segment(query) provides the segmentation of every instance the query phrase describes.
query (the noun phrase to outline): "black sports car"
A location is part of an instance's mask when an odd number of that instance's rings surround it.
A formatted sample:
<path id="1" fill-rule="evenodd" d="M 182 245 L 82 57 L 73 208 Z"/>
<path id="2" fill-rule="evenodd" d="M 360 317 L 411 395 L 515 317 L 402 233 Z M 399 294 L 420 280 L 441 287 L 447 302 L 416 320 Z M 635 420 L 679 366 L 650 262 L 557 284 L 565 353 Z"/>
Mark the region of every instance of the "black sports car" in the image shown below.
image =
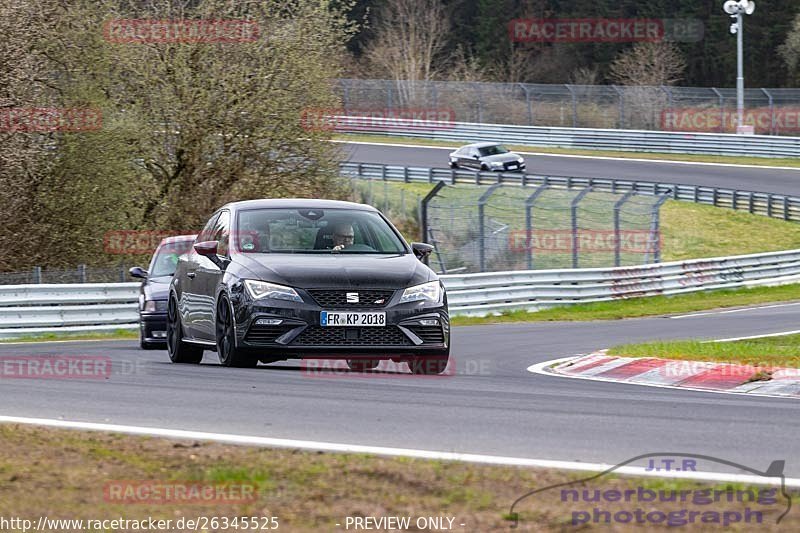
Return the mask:
<path id="1" fill-rule="evenodd" d="M 191 249 L 196 235 L 181 235 L 163 239 L 154 253 L 147 270 L 135 266 L 128 271 L 131 276 L 143 280 L 140 286 L 139 303 L 139 330 L 140 348 L 145 349 L 163 349 L 166 345 L 166 326 L 167 304 L 169 285 L 176 267 L 179 256 Z"/>
<path id="2" fill-rule="evenodd" d="M 414 374 L 441 374 L 448 365 L 450 348 L 450 329 L 445 290 L 435 273 L 422 262 L 433 248 L 420 242 L 409 246 L 396 229 L 377 209 L 366 205 L 329 200 L 277 199 L 236 202 L 226 205 L 213 214 L 195 242 L 193 251 L 181 257 L 170 287 L 167 322 L 167 342 L 170 359 L 177 363 L 200 363 L 205 349 L 216 350 L 222 365 L 244 367 L 291 358 L 346 358 L 353 371 L 375 368 L 383 358 L 406 362 Z"/>

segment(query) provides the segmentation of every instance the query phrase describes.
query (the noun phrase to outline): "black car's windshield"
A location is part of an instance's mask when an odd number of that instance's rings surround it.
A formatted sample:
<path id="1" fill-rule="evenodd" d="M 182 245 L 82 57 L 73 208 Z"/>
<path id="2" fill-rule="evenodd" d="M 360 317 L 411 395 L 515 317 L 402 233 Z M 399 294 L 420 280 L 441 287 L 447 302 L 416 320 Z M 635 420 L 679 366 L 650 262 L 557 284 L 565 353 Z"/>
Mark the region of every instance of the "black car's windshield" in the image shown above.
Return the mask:
<path id="1" fill-rule="evenodd" d="M 238 215 L 238 229 L 235 247 L 242 253 L 318 253 L 391 254 L 406 253 L 406 247 L 396 233 L 378 213 L 369 211 L 344 209 L 298 209 L 267 208 L 240 211 Z"/>
<path id="2" fill-rule="evenodd" d="M 479 152 L 481 156 L 488 156 L 508 153 L 509 151 L 504 146 L 500 145 L 493 145 L 479 148 Z"/>
<path id="3" fill-rule="evenodd" d="M 179 256 L 189 251 L 193 244 L 194 240 L 185 240 L 176 242 L 166 243 L 162 243 L 156 251 L 151 261 L 150 268 L 148 274 L 149 277 L 172 276 L 175 271 Z"/>

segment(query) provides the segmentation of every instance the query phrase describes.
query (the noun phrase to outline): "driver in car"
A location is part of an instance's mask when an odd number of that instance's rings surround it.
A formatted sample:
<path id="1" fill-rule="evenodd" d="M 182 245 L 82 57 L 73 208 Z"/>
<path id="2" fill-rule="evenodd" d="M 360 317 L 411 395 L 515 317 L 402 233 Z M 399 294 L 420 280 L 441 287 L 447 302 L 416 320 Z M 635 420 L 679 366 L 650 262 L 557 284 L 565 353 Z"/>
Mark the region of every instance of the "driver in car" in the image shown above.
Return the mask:
<path id="1" fill-rule="evenodd" d="M 344 223 L 338 223 L 334 226 L 332 235 L 333 241 L 333 251 L 339 251 L 347 248 L 353 246 L 354 242 L 354 230 L 352 224 L 343 222 Z"/>

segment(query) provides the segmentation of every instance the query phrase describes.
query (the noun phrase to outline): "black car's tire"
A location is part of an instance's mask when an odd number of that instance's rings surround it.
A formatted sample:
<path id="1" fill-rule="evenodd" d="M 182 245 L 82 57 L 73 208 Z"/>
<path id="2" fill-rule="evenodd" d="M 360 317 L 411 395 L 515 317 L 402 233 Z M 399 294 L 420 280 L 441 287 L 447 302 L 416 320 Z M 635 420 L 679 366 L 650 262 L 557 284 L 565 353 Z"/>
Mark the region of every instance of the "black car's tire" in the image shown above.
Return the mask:
<path id="1" fill-rule="evenodd" d="M 490 169 L 487 165 L 483 164 L 482 164 L 480 168 L 481 171 L 489 171 Z"/>
<path id="2" fill-rule="evenodd" d="M 418 375 L 438 375 L 443 373 L 447 368 L 449 361 L 449 354 L 445 355 L 423 356 L 413 357 L 406 362 L 411 372 Z"/>
<path id="3" fill-rule="evenodd" d="M 380 359 L 363 359 L 360 358 L 356 359 L 348 359 L 347 364 L 351 371 L 358 372 L 363 372 L 368 370 L 372 370 L 378 367 L 380 363 Z"/>
<path id="4" fill-rule="evenodd" d="M 257 366 L 258 362 L 258 358 L 244 352 L 241 348 L 237 348 L 235 342 L 235 332 L 230 305 L 226 297 L 221 297 L 217 308 L 215 329 L 216 335 L 217 351 L 220 362 L 223 366 L 242 368 L 252 368 Z"/>
<path id="5" fill-rule="evenodd" d="M 199 346 L 194 345 L 184 342 L 181 322 L 177 302 L 174 297 L 171 297 L 168 304 L 167 319 L 167 349 L 170 360 L 174 363 L 196 364 L 200 363 L 203 357 L 203 348 Z"/>

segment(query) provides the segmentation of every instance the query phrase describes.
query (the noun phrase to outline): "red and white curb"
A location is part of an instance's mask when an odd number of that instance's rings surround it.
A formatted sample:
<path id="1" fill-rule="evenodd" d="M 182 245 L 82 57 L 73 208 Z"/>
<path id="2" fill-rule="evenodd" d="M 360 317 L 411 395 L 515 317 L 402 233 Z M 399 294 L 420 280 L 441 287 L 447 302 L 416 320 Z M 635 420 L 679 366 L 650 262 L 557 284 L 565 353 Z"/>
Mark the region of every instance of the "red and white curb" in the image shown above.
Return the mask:
<path id="1" fill-rule="evenodd" d="M 744 393 L 761 396 L 790 397 L 800 398 L 800 369 L 768 367 L 722 363 L 685 361 L 657 358 L 638 358 L 609 356 L 604 349 L 590 354 L 565 358 L 534 365 L 528 368 L 530 372 L 582 379 L 627 383 L 660 387 L 681 388 L 711 392 Z"/>

